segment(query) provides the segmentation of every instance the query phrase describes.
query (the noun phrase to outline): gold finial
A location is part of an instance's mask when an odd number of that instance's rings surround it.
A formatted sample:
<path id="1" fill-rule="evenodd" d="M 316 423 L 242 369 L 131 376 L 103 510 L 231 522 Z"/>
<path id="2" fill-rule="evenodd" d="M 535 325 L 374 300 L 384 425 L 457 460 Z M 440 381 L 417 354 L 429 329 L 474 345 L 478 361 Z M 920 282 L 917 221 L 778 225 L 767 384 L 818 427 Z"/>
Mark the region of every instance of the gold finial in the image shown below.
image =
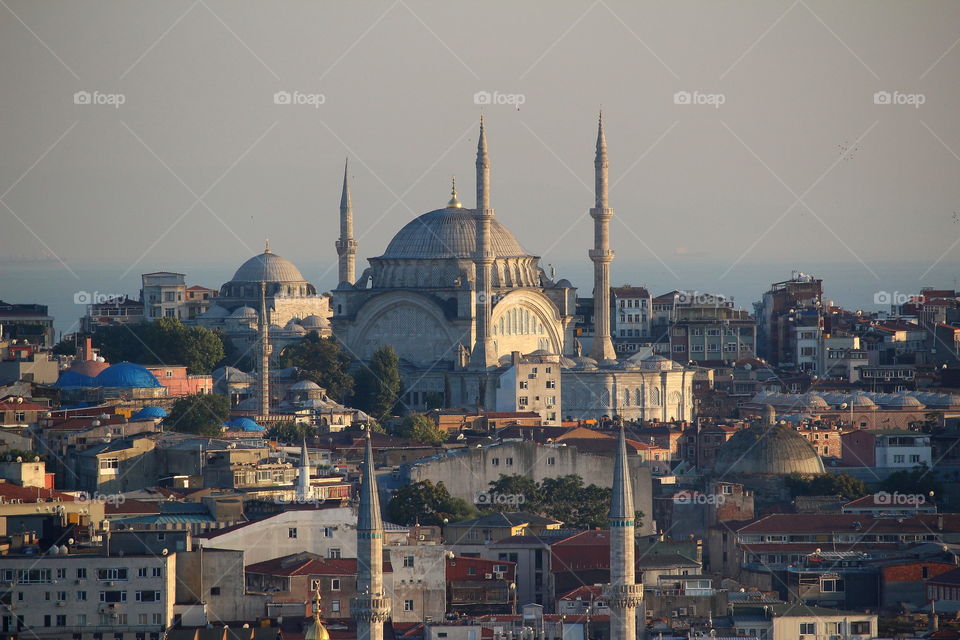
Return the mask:
<path id="1" fill-rule="evenodd" d="M 269 242 L 269 238 L 266 238 L 265 241 L 265 248 L 264 253 L 270 253 Z"/>
<path id="2" fill-rule="evenodd" d="M 456 188 L 455 183 L 455 176 L 452 177 L 451 198 L 447 205 L 448 208 L 461 208 L 462 206 L 461 202 L 458 200 Z"/>

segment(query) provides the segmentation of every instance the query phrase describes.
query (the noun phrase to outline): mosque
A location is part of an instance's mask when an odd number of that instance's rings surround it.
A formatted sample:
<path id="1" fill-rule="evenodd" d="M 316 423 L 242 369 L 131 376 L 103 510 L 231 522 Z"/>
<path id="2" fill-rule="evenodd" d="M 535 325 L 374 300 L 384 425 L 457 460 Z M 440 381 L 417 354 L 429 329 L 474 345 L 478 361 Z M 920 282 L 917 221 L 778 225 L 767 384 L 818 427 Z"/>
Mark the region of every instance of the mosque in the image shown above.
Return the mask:
<path id="1" fill-rule="evenodd" d="M 353 235 L 353 208 L 348 176 L 345 169 L 340 206 L 340 235 L 335 244 L 339 258 L 339 284 L 332 294 L 332 332 L 352 357 L 365 361 L 382 345 L 391 344 L 400 358 L 406 393 L 404 400 L 409 409 L 425 409 L 427 398 L 441 396 L 445 406 L 495 410 L 499 377 L 511 364 L 511 354 L 559 356 L 563 390 L 561 411 L 564 418 L 593 418 L 606 414 L 632 419 L 686 420 L 692 417 L 692 371 L 661 356 L 618 361 L 610 337 L 610 265 L 615 255 L 609 244 L 609 223 L 614 211 L 609 205 L 607 146 L 601 117 L 598 127 L 595 162 L 594 243 L 588 254 L 594 266 L 596 332 L 587 355 L 575 334 L 576 290 L 567 279 L 554 279 L 497 218 L 491 200 L 490 159 L 485 128 L 481 118 L 476 158 L 476 208 L 464 207 L 454 187 L 447 205 L 420 215 L 400 229 L 380 256 L 373 257 L 357 279 L 355 265 L 358 244 Z"/>

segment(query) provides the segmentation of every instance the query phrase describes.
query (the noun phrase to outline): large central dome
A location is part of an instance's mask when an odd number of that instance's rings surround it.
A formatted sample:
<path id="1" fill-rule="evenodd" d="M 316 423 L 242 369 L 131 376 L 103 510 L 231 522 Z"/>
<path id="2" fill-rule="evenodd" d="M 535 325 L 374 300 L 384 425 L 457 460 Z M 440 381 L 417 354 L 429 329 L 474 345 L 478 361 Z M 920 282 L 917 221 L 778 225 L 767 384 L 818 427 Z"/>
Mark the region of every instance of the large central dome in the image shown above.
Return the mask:
<path id="1" fill-rule="evenodd" d="M 305 281 L 299 269 L 290 261 L 267 250 L 262 254 L 252 257 L 241 265 L 232 278 L 232 282 L 253 282 L 258 283 L 262 281 L 270 283 L 279 283 L 292 282 L 301 283 Z"/>
<path id="2" fill-rule="evenodd" d="M 472 259 L 476 251 L 476 222 L 471 209 L 449 206 L 423 214 L 407 224 L 395 235 L 381 258 L 388 259 Z M 495 218 L 491 222 L 491 250 L 497 258 L 515 258 L 530 257 L 510 231 Z"/>
<path id="3" fill-rule="evenodd" d="M 794 473 L 815 474 L 824 473 L 823 463 L 817 453 L 805 438 L 794 430 L 782 425 L 767 426 L 762 424 L 758 424 L 738 431 L 722 446 L 715 460 L 714 470 L 721 473 L 786 474 Z"/>

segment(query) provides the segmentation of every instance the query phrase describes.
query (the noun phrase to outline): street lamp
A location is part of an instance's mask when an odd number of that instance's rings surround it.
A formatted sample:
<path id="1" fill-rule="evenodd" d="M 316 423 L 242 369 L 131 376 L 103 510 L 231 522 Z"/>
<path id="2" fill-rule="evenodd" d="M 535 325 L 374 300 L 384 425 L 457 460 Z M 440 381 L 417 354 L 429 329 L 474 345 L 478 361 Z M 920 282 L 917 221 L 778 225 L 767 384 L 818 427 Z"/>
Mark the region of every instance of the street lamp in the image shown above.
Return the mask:
<path id="1" fill-rule="evenodd" d="M 509 585 L 510 595 L 511 593 L 512 615 L 516 616 L 517 611 L 517 586 L 515 582 L 511 582 Z"/>

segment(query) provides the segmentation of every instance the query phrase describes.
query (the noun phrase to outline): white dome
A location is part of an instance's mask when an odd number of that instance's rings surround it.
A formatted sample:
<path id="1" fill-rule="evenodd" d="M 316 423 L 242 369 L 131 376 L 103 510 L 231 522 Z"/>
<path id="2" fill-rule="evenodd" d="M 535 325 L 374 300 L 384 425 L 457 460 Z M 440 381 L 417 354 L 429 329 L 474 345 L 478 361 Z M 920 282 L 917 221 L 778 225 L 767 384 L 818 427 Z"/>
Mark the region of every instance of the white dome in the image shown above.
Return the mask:
<path id="1" fill-rule="evenodd" d="M 232 318 L 240 318 L 247 319 L 245 318 L 257 319 L 258 317 L 257 311 L 248 306 L 243 306 L 236 309 L 230 316 Z"/>
<path id="2" fill-rule="evenodd" d="M 262 254 L 252 257 L 241 265 L 234 275 L 232 282 L 252 282 L 256 283 L 265 282 L 271 283 L 280 282 L 290 282 L 301 283 L 305 281 L 299 269 L 291 262 L 282 257 L 267 250 Z"/>

